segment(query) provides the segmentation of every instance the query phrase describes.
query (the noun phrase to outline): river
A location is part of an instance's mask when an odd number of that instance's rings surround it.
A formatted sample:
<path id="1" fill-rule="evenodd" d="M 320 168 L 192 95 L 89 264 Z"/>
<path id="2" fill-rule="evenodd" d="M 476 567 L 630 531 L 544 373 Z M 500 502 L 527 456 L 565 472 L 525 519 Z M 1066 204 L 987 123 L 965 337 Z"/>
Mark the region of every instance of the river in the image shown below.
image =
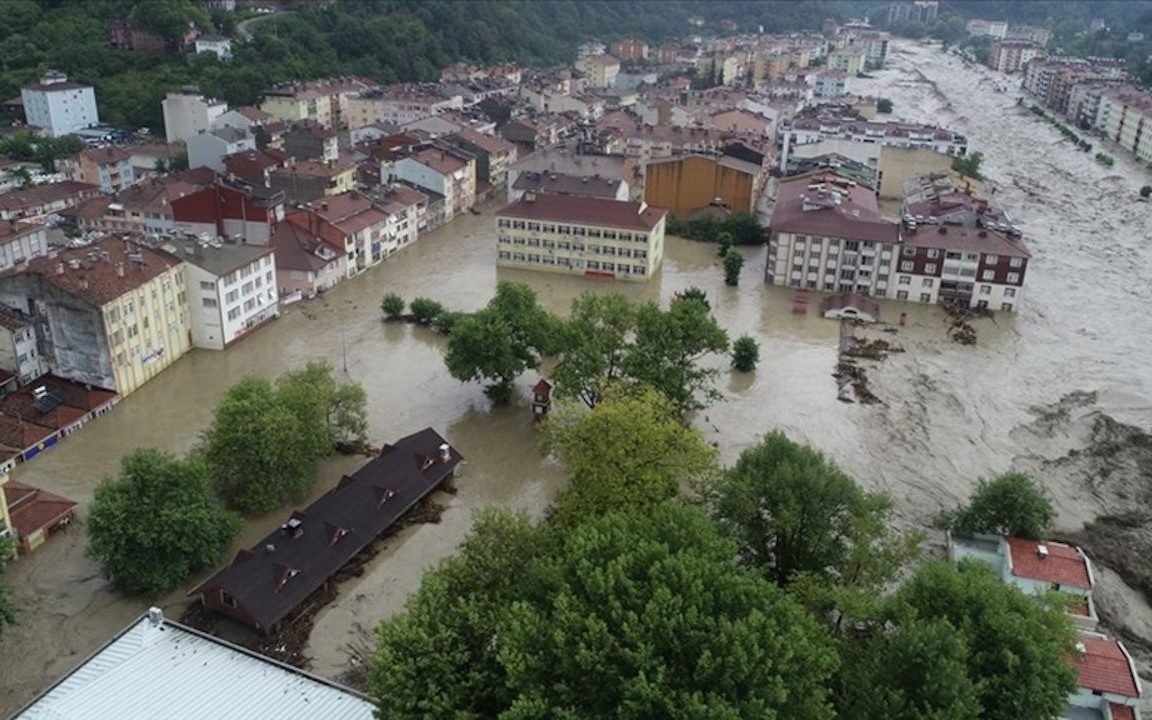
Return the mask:
<path id="1" fill-rule="evenodd" d="M 761 366 L 752 374 L 721 372 L 719 386 L 726 398 L 701 414 L 696 423 L 728 463 L 768 430 L 779 429 L 824 451 L 865 485 L 893 493 L 902 527 L 928 527 L 938 512 L 963 500 L 979 478 L 1016 467 L 1036 472 L 1048 484 L 1060 513 L 1060 529 L 1072 533 L 1111 505 L 1107 489 L 1087 492 L 1084 468 L 1064 459 L 1090 441 L 1082 424 L 1102 414 L 1149 429 L 1151 392 L 1145 369 L 1150 328 L 1150 288 L 1140 275 L 1152 260 L 1146 239 L 1152 232 L 1146 205 L 1133 200 L 1146 172 L 1120 154 L 1109 171 L 1061 141 L 1056 131 L 1015 108 L 1015 95 L 994 90 L 1009 80 L 919 45 L 897 42 L 889 66 L 863 85 L 894 100 L 896 115 L 957 128 L 986 156 L 986 172 L 1000 184 L 997 197 L 1020 220 L 1033 255 L 1022 312 L 977 323 L 978 345 L 966 348 L 946 340 L 944 314 L 934 307 L 884 302 L 885 320 L 908 311 L 908 324 L 889 339 L 908 350 L 867 366 L 879 405 L 846 405 L 837 401 L 831 373 L 837 360 L 838 326 L 815 313 L 792 314 L 792 292 L 762 285 L 765 248 L 744 249 L 748 261 L 738 288 L 725 287 L 714 247 L 669 238 L 662 272 L 646 284 L 606 284 L 524 271 L 495 270 L 492 210 L 459 219 L 321 299 L 299 304 L 227 352 L 195 351 L 58 447 L 16 470 L 13 477 L 73 497 L 86 508 L 98 479 L 115 471 L 122 455 L 143 444 L 177 452 L 194 444 L 223 390 L 247 374 L 270 376 L 322 357 L 368 390 L 370 438 L 377 444 L 432 425 L 467 458 L 455 494 L 441 498 L 447 508 L 438 524 L 410 527 L 392 539 L 363 576 L 343 585 L 339 599 L 319 614 L 308 651 L 317 672 L 335 678 L 345 667 L 344 644 L 401 607 L 425 570 L 450 553 L 469 528 L 472 509 L 497 503 L 541 514 L 562 481 L 560 468 L 540 455 L 526 397 L 535 375 L 524 376 L 512 407 L 493 410 L 477 385 L 464 385 L 447 376 L 441 358 L 444 339 L 422 328 L 380 322 L 379 299 L 386 292 L 428 296 L 456 309 L 473 310 L 485 304 L 500 279 L 528 282 L 549 309 L 563 313 L 581 290 L 619 291 L 636 300 L 668 301 L 674 292 L 693 285 L 706 289 L 717 317 L 733 337 L 749 333 L 761 339 Z M 0 645 L 0 714 L 16 709 L 145 610 L 147 603 L 111 593 L 94 563 L 84 558 L 82 523 L 13 565 L 6 576 L 22 608 L 19 625 L 6 630 Z M 1141 596 L 1104 568 L 1102 602 L 1137 637 L 1152 638 L 1152 614 Z M 287 510 L 251 521 L 236 547 L 250 544 L 284 520 Z M 323 464 L 317 495 L 363 459 L 339 458 Z M 171 617 L 180 615 L 184 590 L 160 601 Z"/>

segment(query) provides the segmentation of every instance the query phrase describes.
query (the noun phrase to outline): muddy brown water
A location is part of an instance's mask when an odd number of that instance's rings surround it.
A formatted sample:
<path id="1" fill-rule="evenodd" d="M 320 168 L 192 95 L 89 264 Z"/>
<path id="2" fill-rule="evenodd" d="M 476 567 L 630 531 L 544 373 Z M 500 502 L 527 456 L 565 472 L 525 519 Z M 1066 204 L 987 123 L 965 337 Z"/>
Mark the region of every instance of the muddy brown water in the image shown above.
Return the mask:
<path id="1" fill-rule="evenodd" d="M 463 385 L 446 375 L 441 358 L 444 339 L 422 328 L 381 322 L 378 304 L 383 292 L 428 296 L 456 309 L 472 310 L 484 305 L 500 279 L 528 282 L 552 311 L 564 312 L 578 293 L 590 289 L 667 302 L 674 292 L 695 284 L 707 291 L 718 318 L 733 337 L 749 332 L 761 340 L 762 363 L 752 375 L 722 371 L 718 385 L 726 399 L 701 414 L 696 423 L 728 463 L 767 430 L 779 429 L 824 451 L 867 486 L 894 494 L 902 526 L 925 527 L 937 513 L 967 495 L 977 478 L 1017 467 L 1049 472 L 1062 527 L 1075 531 L 1095 516 L 1100 502 L 1077 490 L 1084 483 L 1051 464 L 1086 442 L 1074 424 L 1092 411 L 1149 428 L 1151 390 L 1145 370 L 1151 332 L 1146 268 L 1150 266 L 1148 206 L 1127 199 L 1146 179 L 1121 155 L 1109 171 L 1060 143 L 1054 130 L 1015 116 L 1013 93 L 995 93 L 993 75 L 918 46 L 897 42 L 891 66 L 861 89 L 881 89 L 896 102 L 896 115 L 958 127 L 987 156 L 986 169 L 1002 185 L 998 195 L 1022 222 L 1034 255 L 1023 312 L 976 323 L 978 345 L 965 348 L 947 341 L 944 317 L 936 308 L 885 302 L 884 320 L 908 312 L 908 325 L 887 338 L 909 350 L 877 363 L 863 361 L 882 404 L 867 406 L 839 404 L 831 374 L 837 359 L 838 324 L 817 317 L 818 293 L 805 316 L 792 314 L 792 292 L 762 285 L 765 248 L 743 249 L 748 259 L 739 288 L 725 287 L 714 247 L 669 238 L 663 271 L 646 285 L 592 283 L 576 278 L 495 269 L 491 208 L 442 228 L 379 267 L 319 299 L 288 308 L 281 318 L 224 353 L 194 351 L 85 430 L 15 472 L 14 477 L 72 497 L 86 507 L 99 478 L 115 471 L 121 456 L 142 444 L 180 452 L 195 443 L 222 391 L 248 373 L 270 377 L 322 357 L 368 390 L 371 438 L 377 443 L 432 425 L 467 457 L 455 495 L 440 498 L 448 506 L 439 524 L 410 527 L 391 539 L 363 576 L 341 586 L 339 599 L 319 614 L 308 651 L 317 672 L 335 678 L 345 667 L 343 647 L 365 628 L 400 609 L 426 569 L 450 554 L 468 529 L 473 508 L 499 503 L 540 515 L 563 481 L 559 467 L 540 456 L 525 396 L 536 375 L 525 375 L 513 407 L 492 410 L 478 385 Z M 144 611 L 148 603 L 111 593 L 94 563 L 84 558 L 82 527 L 75 527 L 14 565 L 6 575 L 22 607 L 20 622 L 0 639 L 0 715 L 23 704 Z M 1152 612 L 1142 598 L 1104 569 L 1108 601 L 1128 611 L 1134 630 L 1152 638 Z M 1051 406 L 1073 391 L 1095 392 L 1063 416 L 1067 427 L 1037 426 L 1038 407 Z M 251 521 L 236 547 L 251 544 L 284 520 L 287 510 Z M 317 495 L 363 459 L 337 458 L 322 465 Z M 177 617 L 185 601 L 181 590 L 159 602 Z"/>

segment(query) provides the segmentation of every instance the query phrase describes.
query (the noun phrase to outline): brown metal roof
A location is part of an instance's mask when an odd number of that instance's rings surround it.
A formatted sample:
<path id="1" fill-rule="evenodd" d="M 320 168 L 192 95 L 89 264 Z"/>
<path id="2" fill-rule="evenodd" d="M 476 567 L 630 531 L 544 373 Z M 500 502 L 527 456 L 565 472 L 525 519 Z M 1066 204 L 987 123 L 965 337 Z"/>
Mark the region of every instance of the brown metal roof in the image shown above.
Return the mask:
<path id="1" fill-rule="evenodd" d="M 614 227 L 633 230 L 652 231 L 668 211 L 649 207 L 642 209 L 639 203 L 575 196 L 540 194 L 526 194 L 524 198 L 504 208 L 498 213 L 499 217 L 519 218 L 558 222 L 570 222 L 603 227 Z"/>
<path id="2" fill-rule="evenodd" d="M 99 307 L 142 285 L 181 263 L 178 258 L 133 242 L 107 238 L 92 245 L 73 249 L 61 250 L 55 258 L 44 256 L 29 260 L 27 269 L 14 272 L 39 275 L 48 283 Z"/>

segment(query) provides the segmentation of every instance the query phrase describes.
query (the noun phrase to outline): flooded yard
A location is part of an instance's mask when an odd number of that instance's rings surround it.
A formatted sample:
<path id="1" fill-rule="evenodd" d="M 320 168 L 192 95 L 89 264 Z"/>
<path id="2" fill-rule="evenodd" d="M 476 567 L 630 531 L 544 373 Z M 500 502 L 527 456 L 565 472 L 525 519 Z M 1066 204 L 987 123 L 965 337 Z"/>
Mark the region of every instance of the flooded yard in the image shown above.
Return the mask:
<path id="1" fill-rule="evenodd" d="M 21 606 L 20 624 L 5 631 L 0 669 L 0 714 L 12 711 L 112 636 L 148 605 L 110 592 L 95 563 L 83 558 L 83 513 L 100 478 L 115 471 L 122 455 L 143 444 L 179 452 L 194 444 L 221 393 L 247 373 L 269 377 L 322 357 L 368 390 L 371 441 L 376 444 L 432 425 L 467 458 L 454 495 L 439 498 L 447 507 L 439 524 L 410 527 L 391 539 L 363 576 L 341 586 L 339 599 L 319 614 L 308 650 L 316 672 L 333 678 L 344 669 L 343 645 L 401 607 L 425 570 L 450 553 L 468 530 L 473 508 L 497 503 L 541 513 L 563 480 L 559 467 L 540 456 L 526 395 L 536 375 L 525 375 L 513 406 L 493 411 L 478 385 L 463 385 L 448 376 L 440 356 L 446 340 L 421 327 L 382 323 L 378 303 L 384 292 L 429 296 L 452 308 L 471 311 L 485 304 L 500 279 L 532 284 L 548 309 L 565 313 L 575 295 L 589 289 L 667 302 L 674 292 L 695 285 L 706 290 L 717 317 L 733 338 L 747 332 L 761 340 L 761 365 L 754 374 L 729 373 L 723 357 L 719 386 L 726 398 L 701 414 L 696 422 L 728 463 L 768 430 L 779 429 L 824 451 L 868 487 L 889 490 L 897 500 L 902 525 L 920 527 L 967 496 L 978 478 L 1016 467 L 1035 472 L 1054 494 L 1062 534 L 1080 533 L 1085 522 L 1120 510 L 1140 496 L 1141 458 L 1120 442 L 1103 462 L 1111 462 L 1110 484 L 1098 482 L 1085 460 L 1099 438 L 1092 431 L 1102 416 L 1149 430 L 1152 423 L 1152 384 L 1147 375 L 1152 295 L 1146 276 L 1152 263 L 1150 206 L 1134 199 L 1147 174 L 1118 153 L 1114 169 L 1104 169 L 1016 105 L 1015 95 L 994 90 L 1008 81 L 932 49 L 897 42 L 890 67 L 867 83 L 895 102 L 895 115 L 950 126 L 965 133 L 999 187 L 996 197 L 1021 224 L 1033 255 L 1022 312 L 975 322 L 979 342 L 966 348 L 948 340 L 945 314 L 933 307 L 884 302 L 881 316 L 888 322 L 907 311 L 908 323 L 888 338 L 908 351 L 877 362 L 863 361 L 880 404 L 850 406 L 836 401 L 837 323 L 819 318 L 816 293 L 805 316 L 792 313 L 792 291 L 762 285 L 765 248 L 745 248 L 747 262 L 739 288 L 725 287 L 714 247 L 670 238 L 662 272 L 646 284 L 607 284 L 525 271 L 496 271 L 493 214 L 464 217 L 320 299 L 289 308 L 281 318 L 224 353 L 195 351 L 84 430 L 15 472 L 14 477 L 81 501 L 81 524 L 12 566 L 7 576 Z M 1114 572 L 1103 570 L 1101 608 L 1126 638 L 1152 638 L 1152 611 Z M 322 466 L 317 495 L 364 459 L 338 457 Z M 284 520 L 287 510 L 251 522 L 236 547 L 247 546 Z M 181 590 L 160 602 L 176 617 L 186 601 Z M 1144 660 L 1152 645 L 1129 645 Z"/>

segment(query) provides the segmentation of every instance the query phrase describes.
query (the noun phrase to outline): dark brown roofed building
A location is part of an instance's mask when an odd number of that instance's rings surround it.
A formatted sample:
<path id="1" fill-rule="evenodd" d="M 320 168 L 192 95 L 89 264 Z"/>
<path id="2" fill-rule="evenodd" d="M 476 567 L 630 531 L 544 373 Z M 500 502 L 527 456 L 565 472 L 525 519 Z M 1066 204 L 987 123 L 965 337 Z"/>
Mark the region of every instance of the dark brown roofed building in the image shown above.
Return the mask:
<path id="1" fill-rule="evenodd" d="M 236 619 L 266 633 L 271 632 L 315 592 L 328 584 L 349 560 L 398 521 L 409 509 L 451 477 L 462 458 L 437 432 L 429 428 L 385 446 L 381 454 L 350 476 L 344 476 L 333 489 L 304 510 L 295 511 L 284 525 L 251 548 L 238 553 L 230 565 L 196 587 L 190 594 L 201 596 L 206 607 Z"/>

